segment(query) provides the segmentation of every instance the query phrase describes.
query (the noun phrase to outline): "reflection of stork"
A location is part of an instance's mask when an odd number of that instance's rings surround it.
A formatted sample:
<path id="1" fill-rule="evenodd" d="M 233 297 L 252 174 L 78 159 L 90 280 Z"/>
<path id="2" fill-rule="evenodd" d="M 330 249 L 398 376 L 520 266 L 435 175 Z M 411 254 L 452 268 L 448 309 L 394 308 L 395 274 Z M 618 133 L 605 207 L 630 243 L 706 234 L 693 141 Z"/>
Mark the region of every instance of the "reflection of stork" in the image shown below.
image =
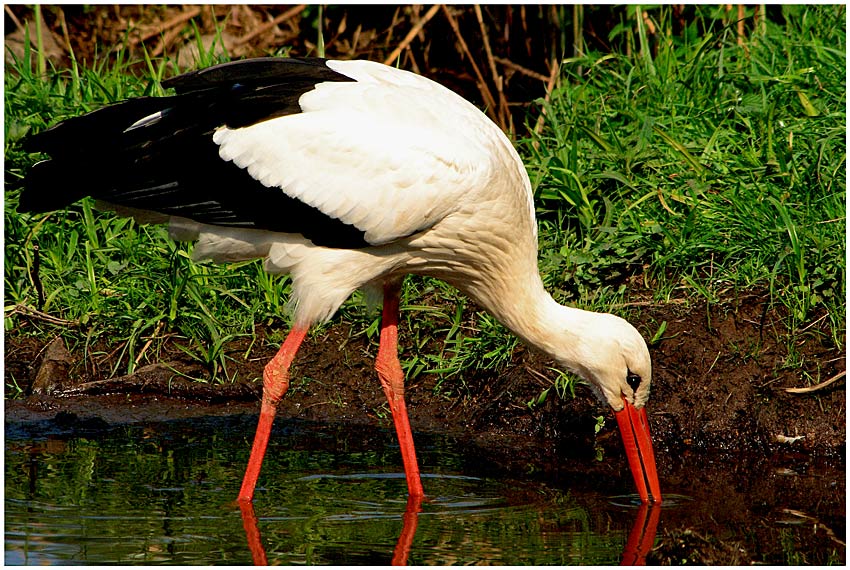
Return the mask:
<path id="1" fill-rule="evenodd" d="M 621 566 L 645 565 L 645 559 L 654 543 L 661 511 L 661 505 L 642 503 L 639 509 L 623 552 Z M 391 559 L 392 565 L 406 565 L 410 553 L 418 522 L 418 515 L 421 510 L 422 497 L 410 496 L 405 512 L 402 517 L 403 525 Z M 260 566 L 268 566 L 267 557 L 262 542 L 252 501 L 239 502 L 248 544 L 254 564 Z"/>
<path id="2" fill-rule="evenodd" d="M 473 105 L 436 83 L 411 73 L 367 61 L 295 60 L 264 58 L 224 64 L 170 79 L 162 84 L 177 91 L 173 97 L 131 99 L 62 123 L 27 140 L 28 148 L 52 156 L 29 171 L 19 208 L 28 212 L 60 208 L 88 193 L 118 212 L 151 222 L 168 222 L 174 238 L 198 240 L 192 256 L 222 262 L 263 257 L 267 271 L 291 274 L 295 305 L 294 326 L 277 355 L 266 365 L 260 420 L 239 498 L 243 503 L 252 500 L 278 402 L 288 388 L 290 365 L 311 324 L 330 318 L 355 289 L 362 288 L 384 295 L 383 318 L 376 367 L 394 418 L 411 498 L 424 496 L 404 399 L 404 379 L 397 355 L 398 303 L 403 275 L 413 273 L 441 278 L 467 294 L 529 344 L 552 356 L 563 366 L 588 380 L 616 415 L 641 500 L 661 500 L 644 404 L 650 395 L 651 365 L 646 344 L 635 328 L 619 317 L 561 306 L 545 291 L 537 269 L 537 233 L 529 177 L 508 138 Z"/>

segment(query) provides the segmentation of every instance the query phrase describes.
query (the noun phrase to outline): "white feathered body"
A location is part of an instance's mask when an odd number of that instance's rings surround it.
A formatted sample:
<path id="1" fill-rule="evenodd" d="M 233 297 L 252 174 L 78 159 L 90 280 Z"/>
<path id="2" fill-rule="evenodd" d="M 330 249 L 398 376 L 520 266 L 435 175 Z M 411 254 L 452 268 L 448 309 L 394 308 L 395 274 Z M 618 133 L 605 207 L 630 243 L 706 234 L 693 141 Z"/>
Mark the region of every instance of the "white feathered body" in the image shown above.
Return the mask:
<path id="1" fill-rule="evenodd" d="M 306 324 L 328 319 L 357 288 L 379 287 L 385 278 L 410 273 L 440 277 L 492 310 L 495 296 L 515 296 L 534 284 L 524 283 L 530 276 L 538 283 L 536 229 L 530 183 L 522 163 L 506 136 L 474 106 L 445 88 L 423 77 L 369 62 L 328 62 L 328 66 L 357 82 L 324 83 L 299 98 L 303 112 L 269 120 L 241 129 L 220 128 L 213 136 L 222 159 L 234 162 L 268 187 L 274 187 L 317 208 L 328 215 L 362 229 L 371 246 L 360 249 L 319 247 L 300 235 L 207 225 L 180 218 L 171 218 L 171 235 L 178 239 L 198 239 L 192 256 L 222 263 L 263 257 L 266 271 L 291 275 L 296 322 Z"/>

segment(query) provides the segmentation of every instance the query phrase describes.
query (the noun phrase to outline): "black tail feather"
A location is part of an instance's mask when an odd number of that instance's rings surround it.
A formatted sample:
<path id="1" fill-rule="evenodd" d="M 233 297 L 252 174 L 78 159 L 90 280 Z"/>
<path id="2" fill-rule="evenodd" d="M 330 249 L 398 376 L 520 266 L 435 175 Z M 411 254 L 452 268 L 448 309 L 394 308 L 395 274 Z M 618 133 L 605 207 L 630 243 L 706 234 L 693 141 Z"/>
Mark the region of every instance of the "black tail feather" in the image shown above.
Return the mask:
<path id="1" fill-rule="evenodd" d="M 73 174 L 78 167 L 53 160 L 38 162 L 29 171 L 24 180 L 24 189 L 20 196 L 17 211 L 22 212 L 33 212 L 37 213 L 46 212 L 63 208 L 84 197 L 90 193 L 80 180 L 75 180 Z"/>

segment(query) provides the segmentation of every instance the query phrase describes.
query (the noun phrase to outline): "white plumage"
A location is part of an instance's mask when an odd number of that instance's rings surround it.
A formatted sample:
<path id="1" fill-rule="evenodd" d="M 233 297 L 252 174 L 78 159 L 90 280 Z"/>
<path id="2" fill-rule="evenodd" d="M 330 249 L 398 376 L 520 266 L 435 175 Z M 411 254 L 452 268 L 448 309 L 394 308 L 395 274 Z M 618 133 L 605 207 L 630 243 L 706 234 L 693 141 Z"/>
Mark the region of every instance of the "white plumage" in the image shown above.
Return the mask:
<path id="1" fill-rule="evenodd" d="M 618 416 L 633 473 L 644 501 L 647 480 L 655 500 L 660 500 L 644 405 L 649 395 L 651 364 L 647 346 L 638 332 L 622 318 L 560 306 L 545 290 L 537 270 L 537 235 L 531 186 L 523 164 L 507 137 L 473 105 L 433 81 L 404 71 L 365 61 L 264 60 L 227 64 L 171 80 L 178 93 L 174 98 L 136 100 L 80 118 L 79 131 L 93 123 L 103 146 L 128 172 L 116 169 L 111 180 L 99 180 L 92 194 L 121 213 L 160 212 L 145 220 L 169 221 L 173 238 L 197 240 L 192 257 L 220 262 L 262 258 L 269 272 L 291 274 L 295 307 L 294 331 L 266 370 L 263 414 L 240 498 L 251 499 L 276 403 L 288 384 L 288 367 L 309 325 L 329 318 L 357 288 L 385 293 L 384 322 L 377 368 L 397 424 L 411 496 L 422 493 L 403 397 L 403 380 L 396 356 L 397 295 L 402 275 L 413 273 L 441 278 L 464 292 L 529 344 L 551 355 L 563 366 L 587 379 Z M 41 135 L 40 147 L 55 158 L 35 168 L 27 191 L 34 195 L 71 160 L 55 148 L 75 131 L 74 119 Z M 188 168 L 171 155 L 185 150 L 192 161 Z M 36 201 L 25 194 L 21 203 Z"/>
<path id="2" fill-rule="evenodd" d="M 536 228 L 530 183 L 523 165 L 506 136 L 476 108 L 452 92 L 421 76 L 367 61 L 331 61 L 328 66 L 358 82 L 320 84 L 299 98 L 302 114 L 288 115 L 238 129 L 219 128 L 213 136 L 221 158 L 247 170 L 254 178 L 364 231 L 366 241 L 378 247 L 354 251 L 317 247 L 299 235 L 194 225 L 196 235 L 186 234 L 187 220 L 179 220 L 179 237 L 198 239 L 194 254 L 195 260 L 232 261 L 262 257 L 267 271 L 292 275 L 297 322 L 307 324 L 330 318 L 353 291 L 389 274 L 420 273 L 452 279 L 460 288 L 486 265 L 491 257 L 503 257 L 507 265 L 524 262 L 514 269 L 523 272 L 536 265 Z M 482 227 L 505 228 L 505 235 L 483 235 Z"/>

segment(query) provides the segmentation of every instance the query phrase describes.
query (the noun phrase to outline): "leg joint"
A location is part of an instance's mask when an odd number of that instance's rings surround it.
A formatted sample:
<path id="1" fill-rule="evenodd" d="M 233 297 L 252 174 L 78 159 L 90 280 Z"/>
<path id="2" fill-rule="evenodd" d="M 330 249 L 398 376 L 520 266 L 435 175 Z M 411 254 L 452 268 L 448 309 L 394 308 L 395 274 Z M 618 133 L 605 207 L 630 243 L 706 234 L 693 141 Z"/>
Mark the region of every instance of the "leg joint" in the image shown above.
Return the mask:
<path id="1" fill-rule="evenodd" d="M 289 385 L 289 375 L 288 370 L 281 368 L 274 360 L 265 367 L 263 376 L 264 380 L 263 385 L 263 400 L 271 404 L 276 406 L 288 389 Z"/>

